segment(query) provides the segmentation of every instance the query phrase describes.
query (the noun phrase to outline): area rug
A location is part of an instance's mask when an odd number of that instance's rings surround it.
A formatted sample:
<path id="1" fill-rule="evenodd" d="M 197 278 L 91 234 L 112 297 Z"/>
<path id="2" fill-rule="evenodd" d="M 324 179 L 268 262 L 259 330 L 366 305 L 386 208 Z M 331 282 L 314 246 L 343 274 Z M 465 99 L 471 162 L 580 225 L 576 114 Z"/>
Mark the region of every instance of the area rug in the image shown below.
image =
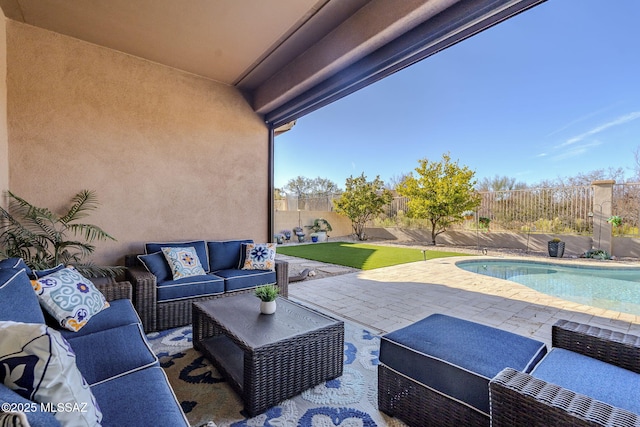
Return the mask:
<path id="1" fill-rule="evenodd" d="M 341 377 L 321 384 L 279 404 L 256 417 L 248 418 L 243 410 L 242 402 L 225 380 L 202 354 L 192 348 L 192 332 L 190 326 L 147 335 L 153 350 L 157 354 L 178 399 L 191 425 L 196 426 L 246 426 L 256 427 L 267 426 L 367 427 L 378 426 L 405 426 L 401 422 L 384 414 L 377 409 L 377 370 L 379 346 L 379 337 L 352 323 L 345 322 L 344 371 Z"/>

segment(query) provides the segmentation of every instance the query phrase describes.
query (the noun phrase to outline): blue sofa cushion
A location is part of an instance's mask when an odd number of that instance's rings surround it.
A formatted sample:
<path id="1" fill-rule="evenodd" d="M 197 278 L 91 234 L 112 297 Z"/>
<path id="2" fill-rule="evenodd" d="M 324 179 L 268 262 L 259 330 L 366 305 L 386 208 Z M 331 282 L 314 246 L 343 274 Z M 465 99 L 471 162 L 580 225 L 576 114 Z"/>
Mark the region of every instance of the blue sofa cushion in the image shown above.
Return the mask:
<path id="1" fill-rule="evenodd" d="M 167 261 L 162 251 L 151 253 L 150 254 L 138 255 L 138 258 L 147 271 L 155 275 L 157 283 L 161 283 L 168 280 L 172 280 L 172 274 Z"/>
<path id="2" fill-rule="evenodd" d="M 250 288 L 263 285 L 276 283 L 276 272 L 269 270 L 247 270 L 229 269 L 227 270 L 221 270 L 213 272 L 215 275 L 224 278 L 225 291 L 232 291 Z"/>
<path id="3" fill-rule="evenodd" d="M 489 403 L 488 384 L 491 379 L 506 367 L 529 373 L 546 353 L 546 347 L 544 343 L 506 331 L 464 320 L 440 314 L 434 314 L 411 325 L 385 335 L 381 339 L 379 359 L 381 363 L 437 391 L 454 399 L 465 403 L 489 416 Z"/>
<path id="4" fill-rule="evenodd" d="M 0 404 L 5 404 L 16 405 L 16 409 L 20 409 L 20 405 L 25 405 L 21 407 L 28 407 L 29 411 L 25 411 L 30 427 L 59 427 L 60 423 L 54 416 L 54 412 L 42 411 L 39 403 L 35 403 L 23 397 L 2 384 L 0 384 Z M 13 409 L 10 406 L 9 409 Z"/>
<path id="5" fill-rule="evenodd" d="M 161 247 L 194 247 L 201 263 L 205 271 L 208 272 L 210 271 L 209 260 L 207 252 L 207 246 L 203 240 L 198 241 L 178 242 L 152 242 L 145 244 L 145 254 L 151 254 L 162 251 Z M 168 269 L 168 263 L 167 266 Z"/>
<path id="6" fill-rule="evenodd" d="M 158 284 L 157 289 L 157 302 L 163 302 L 177 300 L 196 297 L 219 294 L 224 292 L 224 279 L 211 274 L 197 276 L 192 276 L 176 280 L 170 280 Z"/>
<path id="7" fill-rule="evenodd" d="M 45 319 L 39 304 L 37 296 L 32 287 L 29 277 L 24 269 L 19 270 L 8 268 L 2 268 L 0 271 L 0 320 L 21 322 L 26 323 L 45 323 Z"/>
<path id="8" fill-rule="evenodd" d="M 109 427 L 159 425 L 168 426 L 190 426 L 186 419 L 162 369 L 154 366 L 107 381 L 92 387 L 93 392 L 101 407 L 103 415 L 102 426 Z"/>
<path id="9" fill-rule="evenodd" d="M 65 329 L 60 329 L 59 332 L 68 340 L 75 337 L 82 336 L 109 329 L 127 325 L 142 323 L 130 300 L 126 299 L 115 300 L 110 302 L 110 306 L 92 317 L 90 321 L 82 328 L 76 332 Z M 51 316 L 47 316 L 47 324 L 57 326 L 57 322 Z"/>
<path id="10" fill-rule="evenodd" d="M 209 259 L 210 271 L 213 272 L 220 270 L 233 269 L 238 269 L 240 263 L 242 244 L 245 243 L 253 243 L 253 240 L 247 239 L 243 240 L 219 241 L 208 241 L 207 246 L 209 253 Z"/>
<path id="11" fill-rule="evenodd" d="M 33 278 L 38 279 L 42 278 L 50 274 L 56 273 L 57 272 L 65 268 L 65 266 L 61 263 L 56 266 L 48 269 L 40 270 L 32 270 Z"/>
<path id="12" fill-rule="evenodd" d="M 151 366 L 158 365 L 158 359 L 149 347 L 139 324 L 132 324 L 82 336 L 69 338 L 68 342 L 76 354 L 76 364 L 88 383 L 92 385 L 132 372 Z"/>
<path id="13" fill-rule="evenodd" d="M 7 258 L 0 261 L 0 269 L 6 268 L 10 268 L 19 270 L 24 268 L 26 273 L 30 278 L 34 275 L 32 271 L 24 261 L 22 258 L 12 257 L 14 258 Z"/>
<path id="14" fill-rule="evenodd" d="M 640 415 L 640 374 L 601 361 L 584 355 L 559 348 L 553 348 L 535 368 L 531 373 L 532 376 L 557 385 L 577 393 L 586 395 L 595 399 Z"/>

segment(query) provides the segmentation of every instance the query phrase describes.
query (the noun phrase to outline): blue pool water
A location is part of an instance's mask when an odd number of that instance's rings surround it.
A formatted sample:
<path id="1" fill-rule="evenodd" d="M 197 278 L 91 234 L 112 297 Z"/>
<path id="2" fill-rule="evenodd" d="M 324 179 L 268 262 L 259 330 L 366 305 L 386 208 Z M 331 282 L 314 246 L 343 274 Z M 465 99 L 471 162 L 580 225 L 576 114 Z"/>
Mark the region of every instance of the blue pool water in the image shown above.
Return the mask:
<path id="1" fill-rule="evenodd" d="M 640 268 L 631 267 L 627 268 L 616 268 L 581 266 L 568 266 L 549 263 L 530 261 L 484 260 L 469 260 L 456 263 L 458 267 L 468 271 L 489 276 L 513 281 L 543 293 L 574 302 L 596 307 L 640 315 Z"/>

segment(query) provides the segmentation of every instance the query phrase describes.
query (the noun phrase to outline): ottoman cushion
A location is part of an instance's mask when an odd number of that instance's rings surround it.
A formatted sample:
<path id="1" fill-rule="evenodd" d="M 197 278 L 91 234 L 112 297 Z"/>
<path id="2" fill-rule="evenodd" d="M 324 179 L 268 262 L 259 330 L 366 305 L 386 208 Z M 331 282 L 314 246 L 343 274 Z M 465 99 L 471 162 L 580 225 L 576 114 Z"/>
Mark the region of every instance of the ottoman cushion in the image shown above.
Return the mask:
<path id="1" fill-rule="evenodd" d="M 392 369 L 430 388 L 473 407 L 488 415 L 489 411 L 488 382 L 503 369 L 509 367 L 528 373 L 546 353 L 546 347 L 544 343 L 506 331 L 464 320 L 440 314 L 434 314 L 413 324 L 383 336 L 380 345 L 380 362 Z"/>

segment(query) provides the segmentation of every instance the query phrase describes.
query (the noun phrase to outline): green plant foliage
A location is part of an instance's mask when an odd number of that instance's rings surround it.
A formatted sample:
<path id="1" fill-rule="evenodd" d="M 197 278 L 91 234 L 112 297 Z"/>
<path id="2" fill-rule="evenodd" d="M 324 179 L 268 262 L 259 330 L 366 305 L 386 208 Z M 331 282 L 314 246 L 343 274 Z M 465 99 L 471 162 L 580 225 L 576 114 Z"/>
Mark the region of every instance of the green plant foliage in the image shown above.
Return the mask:
<path id="1" fill-rule="evenodd" d="M 8 191 L 9 201 L 8 211 L 0 206 L 0 257 L 21 257 L 31 269 L 47 269 L 60 264 L 75 266 L 81 274 L 91 277 L 100 276 L 115 276 L 124 269 L 120 267 L 100 267 L 88 262 L 83 262 L 84 258 L 93 253 L 95 249 L 93 241 L 116 240 L 98 226 L 79 221 L 88 216 L 89 212 L 97 209 L 98 202 L 94 191 L 82 190 L 73 197 L 71 206 L 63 215 L 59 215 L 46 208 L 38 207 Z M 72 235 L 73 239 L 68 238 Z"/>
<path id="2" fill-rule="evenodd" d="M 272 284 L 270 285 L 266 285 L 255 288 L 255 295 L 262 301 L 266 302 L 273 301 L 277 298 L 279 291 L 278 286 Z"/>
<path id="3" fill-rule="evenodd" d="M 444 154 L 440 162 L 431 162 L 426 159 L 419 160 L 419 166 L 415 169 L 417 177 L 412 174 L 405 178 L 403 182 L 399 184 L 397 190 L 399 194 L 408 198 L 409 217 L 427 219 L 431 226 L 432 245 L 436 243 L 436 237 L 447 230 L 450 225 L 464 221 L 462 213 L 467 210 L 474 210 L 481 204 L 481 197 L 474 189 L 475 182 L 474 177 L 475 173 L 466 166 L 459 166 L 457 162 L 452 162 L 448 154 Z"/>
<path id="4" fill-rule="evenodd" d="M 321 218 L 317 218 L 316 220 L 315 218 L 313 225 L 309 226 L 308 226 L 314 233 L 323 232 L 327 232 L 332 231 L 332 227 L 329 222 L 325 219 Z"/>
<path id="5" fill-rule="evenodd" d="M 607 260 L 611 259 L 611 255 L 605 250 L 599 249 L 592 249 L 588 251 L 582 256 L 585 258 L 599 259 L 603 260 Z"/>
<path id="6" fill-rule="evenodd" d="M 333 202 L 337 212 L 347 217 L 351 220 L 354 233 L 360 241 L 366 240 L 365 225 L 377 215 L 383 212 L 383 208 L 391 202 L 392 197 L 390 191 L 384 188 L 384 183 L 378 176 L 372 181 L 368 181 L 363 172 L 359 177 L 350 176 L 346 181 L 345 186 L 346 188 L 339 199 Z"/>

